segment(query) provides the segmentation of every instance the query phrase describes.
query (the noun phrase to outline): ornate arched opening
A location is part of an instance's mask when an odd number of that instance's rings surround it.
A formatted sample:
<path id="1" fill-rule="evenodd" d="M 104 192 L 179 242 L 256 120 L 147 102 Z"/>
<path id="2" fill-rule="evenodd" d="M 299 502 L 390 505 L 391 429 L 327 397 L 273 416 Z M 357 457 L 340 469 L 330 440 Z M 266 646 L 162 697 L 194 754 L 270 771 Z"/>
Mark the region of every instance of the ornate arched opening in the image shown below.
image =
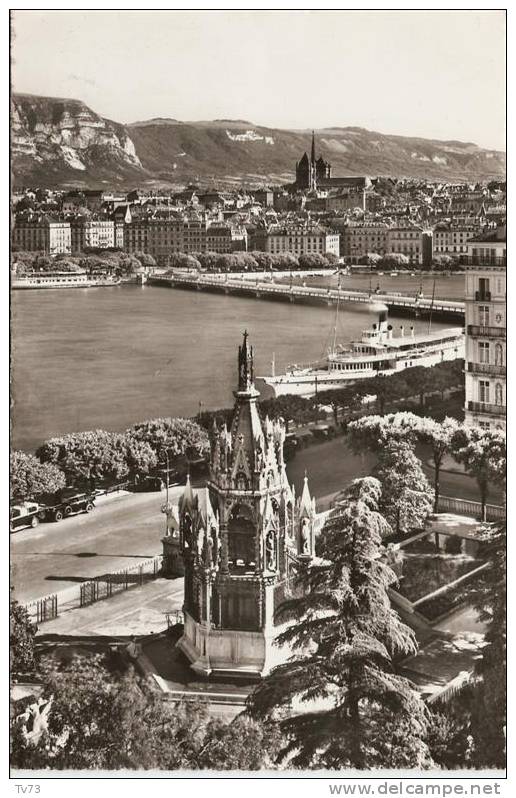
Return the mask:
<path id="1" fill-rule="evenodd" d="M 235 477 L 235 484 L 236 490 L 241 491 L 247 491 L 249 488 L 249 484 L 247 476 L 243 471 L 238 471 Z"/>
<path id="2" fill-rule="evenodd" d="M 503 349 L 502 344 L 498 343 L 495 346 L 495 365 L 499 366 L 503 366 Z"/>
<path id="3" fill-rule="evenodd" d="M 235 504 L 232 509 L 229 517 L 228 526 L 228 563 L 231 569 L 255 570 L 256 558 L 255 545 L 256 529 L 253 517 L 252 508 L 245 504 Z"/>

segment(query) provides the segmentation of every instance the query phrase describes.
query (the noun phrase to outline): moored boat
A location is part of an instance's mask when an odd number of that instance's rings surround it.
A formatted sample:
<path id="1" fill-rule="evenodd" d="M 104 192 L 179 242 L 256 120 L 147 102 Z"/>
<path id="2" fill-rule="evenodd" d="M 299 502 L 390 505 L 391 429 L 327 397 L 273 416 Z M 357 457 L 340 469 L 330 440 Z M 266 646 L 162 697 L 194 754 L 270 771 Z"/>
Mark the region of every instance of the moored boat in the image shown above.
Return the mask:
<path id="1" fill-rule="evenodd" d="M 357 380 L 396 373 L 410 367 L 421 366 L 429 367 L 442 362 L 464 357 L 464 333 L 461 327 L 417 333 L 411 325 L 408 335 L 401 324 L 399 336 L 394 337 L 392 325 L 388 324 L 386 310 L 380 310 L 378 321 L 370 329 L 363 331 L 361 339 L 350 343 L 347 347 L 334 344 L 321 364 L 302 366 L 289 366 L 284 374 L 258 377 L 256 383 L 264 396 L 292 394 L 308 397 L 314 395 L 319 391 L 338 389 Z"/>
<path id="2" fill-rule="evenodd" d="M 13 276 L 11 283 L 12 289 L 44 289 L 73 288 L 104 287 L 118 285 L 120 282 L 120 278 L 109 275 L 92 275 L 86 272 L 42 272 L 21 276 Z"/>

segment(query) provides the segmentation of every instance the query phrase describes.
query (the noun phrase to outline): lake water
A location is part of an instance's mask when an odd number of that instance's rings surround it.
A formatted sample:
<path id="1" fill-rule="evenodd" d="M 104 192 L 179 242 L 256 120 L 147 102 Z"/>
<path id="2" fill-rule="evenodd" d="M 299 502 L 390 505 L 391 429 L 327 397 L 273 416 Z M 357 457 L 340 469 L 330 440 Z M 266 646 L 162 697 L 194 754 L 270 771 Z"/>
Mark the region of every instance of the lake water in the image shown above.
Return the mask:
<path id="1" fill-rule="evenodd" d="M 274 351 L 277 373 L 292 362 L 303 363 L 315 361 L 323 355 L 331 338 L 335 312 L 326 307 L 300 305 L 149 286 L 141 287 L 129 285 L 95 289 L 13 291 L 12 298 L 12 446 L 32 451 L 47 438 L 68 432 L 99 428 L 121 431 L 137 421 L 158 416 L 194 415 L 202 400 L 204 410 L 232 405 L 237 372 L 237 348 L 246 327 L 255 350 L 255 374 L 270 374 L 270 362 Z M 346 342 L 357 336 L 376 319 L 365 307 L 347 306 L 339 315 L 339 340 Z M 424 331 L 429 323 L 421 319 L 413 320 L 393 320 L 395 328 L 402 322 Z M 451 326 L 434 322 L 433 328 Z M 448 285 L 454 278 L 442 282 Z"/>

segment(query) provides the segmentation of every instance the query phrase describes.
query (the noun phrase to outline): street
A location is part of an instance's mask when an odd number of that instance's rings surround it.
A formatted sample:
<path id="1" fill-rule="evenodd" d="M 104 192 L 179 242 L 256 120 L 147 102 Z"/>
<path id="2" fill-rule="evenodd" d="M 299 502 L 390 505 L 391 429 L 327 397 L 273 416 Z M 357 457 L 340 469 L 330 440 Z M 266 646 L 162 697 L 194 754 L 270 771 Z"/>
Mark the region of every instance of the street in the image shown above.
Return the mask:
<path id="1" fill-rule="evenodd" d="M 165 499 L 165 493 L 123 494 L 100 503 L 90 515 L 83 514 L 64 520 L 57 524 L 45 523 L 34 529 L 26 529 L 11 535 L 12 581 L 17 599 L 22 603 L 53 593 L 98 575 L 123 569 L 161 553 L 161 538 L 165 530 L 165 519 L 160 509 Z M 287 466 L 288 478 L 295 484 L 296 496 L 300 497 L 306 469 L 311 494 L 320 500 L 318 509 L 327 509 L 328 499 L 355 478 L 370 473 L 375 460 L 371 454 L 355 455 L 350 451 L 344 438 L 339 437 L 300 450 Z M 478 491 L 475 481 L 462 474 L 443 471 L 441 475 L 441 494 L 478 501 Z M 177 500 L 183 487 L 175 487 L 169 490 L 171 500 Z M 433 480 L 433 468 L 424 467 L 431 484 Z M 493 494 L 492 501 L 500 500 Z"/>
<path id="2" fill-rule="evenodd" d="M 33 529 L 25 529 L 11 535 L 11 578 L 17 600 L 24 602 L 53 593 L 94 576 L 123 569 L 161 553 L 161 538 L 165 531 L 165 517 L 160 511 L 165 499 L 165 491 L 148 493 L 122 494 L 98 505 L 90 515 L 83 514 L 55 523 L 44 523 Z M 171 500 L 177 499 L 183 488 L 170 488 Z"/>
<path id="3" fill-rule="evenodd" d="M 354 479 L 371 474 L 376 458 L 370 453 L 356 455 L 350 450 L 345 437 L 337 437 L 330 440 L 301 449 L 287 465 L 287 471 L 290 481 L 294 483 L 297 497 L 302 489 L 305 468 L 307 473 L 311 494 L 318 498 L 330 496 L 341 490 Z M 441 470 L 440 481 L 440 494 L 470 500 L 479 501 L 479 491 L 475 480 L 464 474 Z M 433 486 L 434 469 L 426 464 L 430 458 L 430 452 L 422 448 L 417 452 L 423 462 L 423 467 L 431 486 Z M 488 500 L 496 504 L 501 503 L 501 496 L 494 490 Z"/>

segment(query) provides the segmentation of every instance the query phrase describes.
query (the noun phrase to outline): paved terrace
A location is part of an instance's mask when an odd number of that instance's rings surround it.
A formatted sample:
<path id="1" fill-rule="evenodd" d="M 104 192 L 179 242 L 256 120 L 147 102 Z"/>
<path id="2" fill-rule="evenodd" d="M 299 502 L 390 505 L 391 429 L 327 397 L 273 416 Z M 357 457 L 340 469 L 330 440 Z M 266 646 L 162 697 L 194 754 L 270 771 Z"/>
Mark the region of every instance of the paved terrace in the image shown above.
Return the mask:
<path id="1" fill-rule="evenodd" d="M 282 301 L 320 303 L 332 306 L 338 302 L 369 304 L 373 301 L 380 301 L 388 306 L 389 310 L 400 315 L 419 315 L 424 316 L 430 314 L 457 321 L 465 320 L 465 306 L 463 302 L 440 299 L 421 298 L 394 293 L 370 294 L 366 292 L 346 290 L 341 288 L 324 288 L 312 286 L 296 286 L 257 279 L 222 276 L 177 273 L 173 275 L 149 278 L 149 283 L 158 286 L 196 290 L 208 290 Z"/>

